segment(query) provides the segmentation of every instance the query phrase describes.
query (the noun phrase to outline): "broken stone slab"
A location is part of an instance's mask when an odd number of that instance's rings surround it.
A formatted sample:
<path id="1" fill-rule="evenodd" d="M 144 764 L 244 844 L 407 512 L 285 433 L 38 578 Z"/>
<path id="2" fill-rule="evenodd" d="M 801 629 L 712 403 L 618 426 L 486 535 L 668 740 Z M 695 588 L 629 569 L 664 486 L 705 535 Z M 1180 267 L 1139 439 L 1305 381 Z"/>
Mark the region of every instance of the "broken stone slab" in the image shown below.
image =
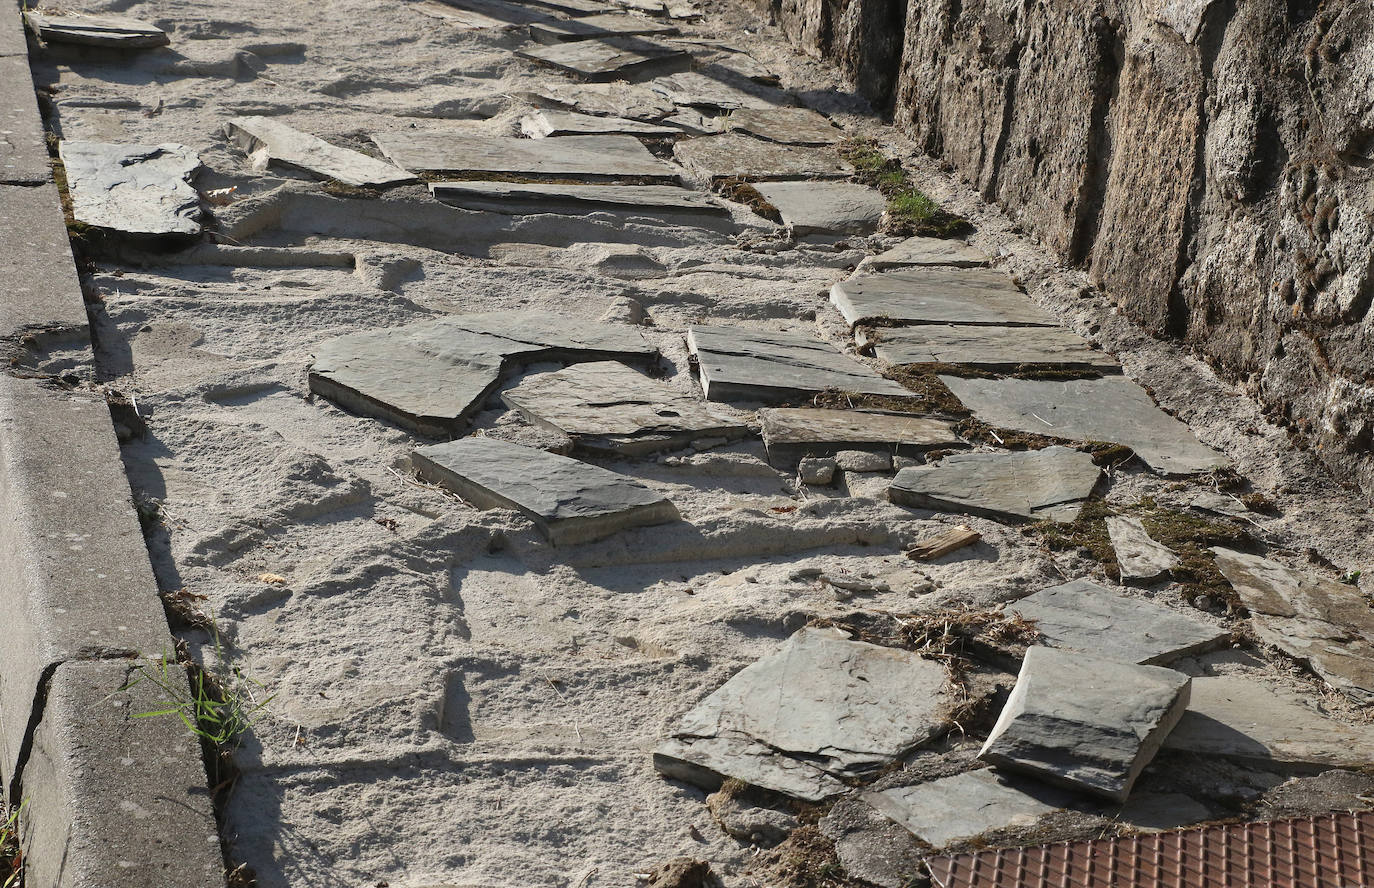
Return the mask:
<path id="1" fill-rule="evenodd" d="M 1223 643 L 1228 633 L 1224 630 L 1143 598 L 1083 578 L 1042 590 L 1006 606 L 1007 611 L 1034 622 L 1041 644 L 1063 650 L 1075 650 L 1120 661 L 1145 665 L 1162 665 L 1178 658 L 1209 650 Z"/>
<path id="2" fill-rule="evenodd" d="M 395 131 L 370 136 L 387 157 L 406 170 L 417 172 L 441 172 L 457 176 L 498 174 L 513 178 L 534 180 L 551 178 L 596 181 L 628 180 L 643 183 L 671 184 L 678 179 L 674 171 L 651 154 L 638 139 L 630 136 L 571 136 L 555 139 L 525 139 L 432 131 Z"/>
<path id="3" fill-rule="evenodd" d="M 690 352 L 696 357 L 703 389 L 709 401 L 776 401 L 809 396 L 829 390 L 851 393 L 906 398 L 914 395 L 899 383 L 885 378 L 867 366 L 846 356 L 828 344 L 803 334 L 756 330 L 742 328 L 696 326 L 689 329 L 687 338 Z"/>
<path id="4" fill-rule="evenodd" d="M 809 456 L 832 455 L 842 450 L 864 450 L 893 454 L 911 454 L 937 447 L 957 447 L 963 445 L 952 423 L 933 418 L 852 410 L 836 410 L 816 408 L 765 408 L 758 412 L 769 460 L 774 466 L 786 468 Z"/>
<path id="5" fill-rule="evenodd" d="M 822 115 L 809 109 L 797 108 L 753 108 L 741 107 L 730 114 L 726 122 L 728 130 L 768 141 L 798 145 L 833 145 L 843 140 L 844 132 Z"/>
<path id="6" fill-rule="evenodd" d="M 534 425 L 567 435 L 578 448 L 592 452 L 637 455 L 684 446 L 701 437 L 740 438 L 748 434 L 748 426 L 712 413 L 699 398 L 663 385 L 618 362 L 597 362 L 574 365 L 559 371 L 532 376 L 502 394 L 503 401 L 531 421 Z"/>
<path id="7" fill-rule="evenodd" d="M 440 182 L 431 184 L 430 190 L 440 202 L 466 209 L 517 215 L 541 214 L 581 215 L 595 211 L 632 212 L 642 216 L 729 216 L 729 210 L 710 195 L 681 187 L 664 185 L 599 185 L 527 184 L 473 181 L 469 182 Z"/>
<path id="8" fill-rule="evenodd" d="M 685 715 L 669 741 L 656 751 L 653 762 L 661 772 L 711 788 L 725 776 L 808 800 L 819 800 L 846 789 L 838 777 L 863 778 L 943 731 L 953 703 L 942 666 L 908 651 L 853 641 L 837 630 L 805 628 L 792 635 L 777 651 L 744 668 Z"/>
<path id="9" fill-rule="evenodd" d="M 1303 766 L 1367 768 L 1374 760 L 1374 727 L 1365 724 L 1348 725 L 1318 711 L 1297 694 L 1248 676 L 1194 677 L 1188 710 L 1165 741 L 1164 748 L 1206 755 L 1213 755 L 1264 765 L 1278 764 Z"/>
<path id="10" fill-rule="evenodd" d="M 860 796 L 867 804 L 937 850 L 953 844 L 969 841 L 990 832 L 1016 827 L 1031 827 L 1042 818 L 1075 802 L 1072 794 L 1029 778 L 998 773 L 995 769 L 984 768 L 911 786 L 864 793 Z"/>
<path id="11" fill-rule="evenodd" d="M 44 128 L 39 114 L 26 45 L 24 55 L 0 56 L 0 184 L 31 185 L 49 182 L 52 178 Z"/>
<path id="12" fill-rule="evenodd" d="M 660 37 L 678 34 L 677 26 L 630 15 L 607 13 L 572 19 L 547 19 L 529 24 L 530 37 L 540 44 L 553 45 L 568 42 L 616 37 Z"/>
<path id="13" fill-rule="evenodd" d="M 644 80 L 660 75 L 689 70 L 692 57 L 684 50 L 655 43 L 645 38 L 622 38 L 588 39 L 563 43 L 532 50 L 518 50 L 514 53 L 519 57 L 570 74 L 587 81 Z"/>
<path id="14" fill-rule="evenodd" d="M 882 253 L 862 259 L 856 271 L 882 271 L 931 266 L 943 266 L 961 268 L 977 268 L 989 266 L 990 260 L 986 254 L 960 241 L 925 237 L 912 237 Z"/>
<path id="15" fill-rule="evenodd" d="M 1230 464 L 1228 459 L 1199 442 L 1185 424 L 1161 410 L 1142 387 L 1122 376 L 1069 380 L 975 379 L 939 376 L 957 398 L 981 420 L 995 427 L 1082 441 L 1107 441 L 1129 446 L 1146 465 L 1158 474 L 1180 475 L 1204 472 Z"/>
<path id="16" fill-rule="evenodd" d="M 581 135 L 628 135 L 646 138 L 664 138 L 682 134 L 682 128 L 660 123 L 646 122 L 619 117 L 598 116 L 565 111 L 547 110 L 538 110 L 521 118 L 520 124 L 522 133 L 529 138 L 559 137 Z"/>
<path id="17" fill-rule="evenodd" d="M 1140 519 L 1124 516 L 1109 516 L 1104 520 L 1117 560 L 1122 581 L 1148 583 L 1153 582 L 1167 575 L 1179 565 L 1179 558 L 1169 549 L 1149 536 Z"/>
<path id="18" fill-rule="evenodd" d="M 1265 558 L 1214 546 L 1216 564 L 1251 613 L 1256 632 L 1263 641 L 1308 664 L 1313 671 L 1335 689 L 1365 705 L 1374 703 L 1374 611 L 1356 588 L 1325 577 L 1302 572 Z"/>
<path id="19" fill-rule="evenodd" d="M 541 84 L 538 92 L 524 92 L 520 96 L 537 107 L 550 107 L 560 110 L 596 115 L 617 117 L 648 121 L 658 121 L 675 112 L 675 105 L 644 84 L 623 82 L 587 83 L 555 81 Z"/>
<path id="20" fill-rule="evenodd" d="M 757 181 L 792 179 L 830 179 L 844 177 L 852 171 L 833 148 L 779 145 L 727 132 L 721 135 L 705 136 L 679 141 L 674 145 L 674 155 L 678 162 L 702 180 L 713 182 L 733 178 Z"/>
<path id="21" fill-rule="evenodd" d="M 256 169 L 265 169 L 271 163 L 307 172 L 313 175 L 357 187 L 384 187 L 416 182 L 416 177 L 392 164 L 355 151 L 335 146 L 313 135 L 299 131 L 271 118 L 252 116 L 233 119 L 224 125 L 224 135 L 233 146 L 247 155 Z"/>
<path id="22" fill-rule="evenodd" d="M 831 286 L 831 301 L 851 326 L 867 322 L 886 321 L 907 324 L 937 324 L 1015 326 L 1057 326 L 1058 320 L 1027 297 L 1005 273 L 991 269 L 954 269 L 933 267 L 856 277 Z"/>
<path id="23" fill-rule="evenodd" d="M 768 110 L 796 105 L 791 96 L 780 90 L 752 83 L 746 78 L 729 79 L 696 71 L 689 71 L 655 79 L 647 85 L 676 106 L 706 109 L 717 112 L 733 111 L 739 109 Z"/>
<path id="24" fill-rule="evenodd" d="M 310 390 L 356 413 L 382 418 L 419 434 L 436 437 L 460 434 L 512 366 L 539 361 L 651 360 L 658 352 L 633 328 L 538 312 L 506 311 L 457 316 L 387 329 L 362 331 L 330 340 L 317 347 L 309 378 Z"/>
<path id="25" fill-rule="evenodd" d="M 1027 650 L 1015 687 L 978 757 L 999 768 L 1025 773 L 1043 780 L 1124 803 L 1134 783 L 1188 707 L 1190 677 L 1167 668 L 1131 664 L 1036 645 Z"/>
<path id="26" fill-rule="evenodd" d="M 1057 327 L 1013 327 L 1007 326 L 922 324 L 917 326 L 861 328 L 856 332 L 856 343 L 862 348 L 871 347 L 877 357 L 892 364 L 944 363 L 997 372 L 1009 371 L 1026 364 L 1036 364 L 1068 369 L 1089 369 L 1101 372 L 1119 372 L 1120 368 L 1114 358 L 1090 346 L 1088 342 L 1070 331 Z"/>
<path id="27" fill-rule="evenodd" d="M 49 12 L 25 11 L 24 17 L 28 27 L 46 43 L 64 43 L 125 49 L 153 48 L 167 45 L 171 42 L 165 32 L 149 23 L 130 18 L 76 14 L 57 14 Z"/>
<path id="28" fill-rule="evenodd" d="M 813 234 L 844 234 L 867 235 L 876 231 L 886 209 L 886 200 L 880 192 L 867 186 L 849 183 L 807 182 L 762 182 L 755 187 L 765 200 L 777 209 L 784 223 L 798 236 Z"/>
<path id="29" fill-rule="evenodd" d="M 85 141 L 63 140 L 59 149 L 76 220 L 94 227 L 136 235 L 197 235 L 201 231 L 199 194 L 191 185 L 191 179 L 202 165 L 195 151 L 180 145 L 119 145 Z"/>
<path id="30" fill-rule="evenodd" d="M 675 506 L 666 498 L 629 477 L 576 460 L 493 438 L 475 437 L 420 448 L 412 452 L 412 464 L 422 478 L 452 490 L 467 501 L 483 509 L 502 508 L 518 511 L 531 519 L 544 536 L 555 545 L 577 544 L 601 539 L 625 529 L 667 523 L 681 519 Z"/>
<path id="31" fill-rule="evenodd" d="M 1032 451 L 952 454 L 931 465 L 902 468 L 888 489 L 891 502 L 918 508 L 993 517 L 1068 522 L 1075 519 L 1100 478 L 1101 471 L 1087 454 L 1060 445 Z"/>
<path id="32" fill-rule="evenodd" d="M 1114 819 L 1142 833 L 1156 833 L 1188 826 L 1212 819 L 1212 813 L 1208 807 L 1181 793 L 1141 793 L 1133 794 Z"/>

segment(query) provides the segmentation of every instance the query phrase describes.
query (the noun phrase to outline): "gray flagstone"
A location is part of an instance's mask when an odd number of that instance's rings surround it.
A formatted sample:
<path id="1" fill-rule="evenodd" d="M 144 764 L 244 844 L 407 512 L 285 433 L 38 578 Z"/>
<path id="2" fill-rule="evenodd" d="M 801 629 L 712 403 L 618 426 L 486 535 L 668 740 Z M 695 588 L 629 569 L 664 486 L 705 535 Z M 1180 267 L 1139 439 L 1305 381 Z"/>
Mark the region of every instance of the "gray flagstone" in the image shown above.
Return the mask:
<path id="1" fill-rule="evenodd" d="M 396 131 L 374 134 L 372 138 L 386 156 L 405 169 L 414 172 L 442 172 L 452 174 L 496 174 L 525 178 L 564 178 L 594 181 L 631 180 L 644 183 L 671 183 L 677 180 L 677 173 L 656 158 L 634 137 L 609 135 L 571 136 L 555 139 L 525 139 L 435 131 Z"/>
<path id="2" fill-rule="evenodd" d="M 517 50 L 515 54 L 520 57 L 590 81 L 627 80 L 641 80 L 664 74 L 689 70 L 692 58 L 685 50 L 654 43 L 646 38 L 606 38 L 567 42 L 532 50 Z"/>
<path id="3" fill-rule="evenodd" d="M 954 364 L 992 371 L 1007 371 L 1024 364 L 1040 364 L 1072 369 L 1090 369 L 1106 372 L 1118 372 L 1120 368 L 1115 359 L 1101 351 L 1092 348 L 1086 340 L 1060 327 L 1021 327 L 962 324 L 920 324 L 915 326 L 863 328 L 855 335 L 859 346 L 872 346 L 877 357 L 894 364 L 935 363 Z"/>
<path id="4" fill-rule="evenodd" d="M 860 411 L 811 408 L 764 408 L 758 414 L 770 463 L 788 468 L 807 456 L 829 455 L 842 451 L 870 451 L 888 454 L 909 454 L 936 447 L 963 447 L 952 423 L 934 418 Z"/>
<path id="5" fill-rule="evenodd" d="M 430 187 L 436 199 L 443 203 L 468 209 L 523 215 L 542 213 L 579 215 L 597 211 L 631 212 L 642 216 L 729 216 L 729 210 L 709 194 L 679 187 L 662 185 L 598 185 L 528 184 L 470 181 L 432 183 Z"/>
<path id="6" fill-rule="evenodd" d="M 95 227 L 138 235 L 198 235 L 202 229 L 199 196 L 190 183 L 202 164 L 195 152 L 185 146 L 172 144 L 155 145 L 117 144 L 64 140 L 59 149 L 76 220 Z"/>
<path id="7" fill-rule="evenodd" d="M 823 147 L 790 146 L 767 142 L 736 134 L 728 134 L 705 136 L 678 141 L 674 147 L 674 157 L 699 179 L 714 181 L 730 178 L 764 181 L 785 179 L 840 178 L 853 171 L 841 159 L 833 148 Z"/>
<path id="8" fill-rule="evenodd" d="M 930 266 L 943 266 L 963 268 L 985 267 L 991 263 L 989 257 L 981 251 L 957 240 L 925 237 L 912 237 L 879 254 L 864 258 L 857 267 L 858 271 L 880 271 Z"/>
<path id="9" fill-rule="evenodd" d="M 565 111 L 547 110 L 538 110 L 520 119 L 521 132 L 529 138 L 539 138 L 584 135 L 629 135 L 638 137 L 659 138 L 680 135 L 683 130 L 679 127 L 658 123 L 640 121 L 619 117 L 598 116 Z"/>
<path id="10" fill-rule="evenodd" d="M 153 48 L 168 45 L 171 41 L 164 31 L 147 22 L 125 17 L 78 14 L 59 14 L 46 11 L 26 11 L 23 16 L 28 25 L 43 41 L 51 43 L 66 43 L 128 49 Z"/>
<path id="11" fill-rule="evenodd" d="M 380 187 L 416 182 L 416 177 L 392 164 L 355 151 L 333 145 L 313 135 L 296 130 L 274 119 L 257 116 L 237 118 L 227 123 L 224 130 L 227 139 L 261 168 L 275 163 L 354 186 L 369 186 Z"/>
<path id="12" fill-rule="evenodd" d="M 915 268 L 904 271 L 860 276 L 832 285 L 831 301 L 851 325 L 876 321 L 887 321 L 908 324 L 978 324 L 1004 326 L 1058 326 L 1058 320 L 1022 293 L 1009 276 L 999 270 L 985 269 Z"/>
<path id="13" fill-rule="evenodd" d="M 567 42 L 622 36 L 665 36 L 677 34 L 678 30 L 676 26 L 631 15 L 608 13 L 573 19 L 547 19 L 529 24 L 530 35 L 537 42 L 547 45 L 554 45 Z"/>
<path id="14" fill-rule="evenodd" d="M 895 503 L 926 509 L 994 517 L 1067 522 L 1075 519 L 1100 477 L 1100 470 L 1089 455 L 1058 445 L 1037 451 L 949 454 L 935 464 L 903 468 L 889 486 L 889 498 Z"/>
<path id="15" fill-rule="evenodd" d="M 864 235 L 876 232 L 886 208 L 886 200 L 879 191 L 864 185 L 836 182 L 784 181 L 758 183 L 755 187 L 765 200 L 777 209 L 784 223 L 798 236 L 813 234 L 846 234 Z"/>

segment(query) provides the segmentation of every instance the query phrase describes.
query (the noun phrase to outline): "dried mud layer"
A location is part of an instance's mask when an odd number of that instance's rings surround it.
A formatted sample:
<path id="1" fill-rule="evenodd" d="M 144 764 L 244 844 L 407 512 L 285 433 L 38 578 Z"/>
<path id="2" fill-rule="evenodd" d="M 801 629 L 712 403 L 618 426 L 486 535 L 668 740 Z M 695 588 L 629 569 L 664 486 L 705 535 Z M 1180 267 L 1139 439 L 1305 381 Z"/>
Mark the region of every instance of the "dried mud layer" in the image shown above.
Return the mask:
<path id="1" fill-rule="evenodd" d="M 439 213 L 422 185 L 365 196 L 278 171 L 258 172 L 219 133 L 231 117 L 264 114 L 338 144 L 372 152 L 366 133 L 414 127 L 515 135 L 528 91 L 579 89 L 573 81 L 517 59 L 523 31 L 463 31 L 424 3 L 339 0 L 324 3 L 86 0 L 65 8 L 143 17 L 170 32 L 171 48 L 134 54 L 50 47 L 32 56 L 50 127 L 61 139 L 188 144 L 207 166 L 196 183 L 218 219 L 220 245 L 261 250 L 183 255 L 93 244 L 85 273 L 97 333 L 98 383 L 133 399 L 148 428 L 122 446 L 164 595 L 214 619 L 224 656 L 270 700 L 236 756 L 238 780 L 221 805 L 228 855 L 265 886 L 625 886 L 676 856 L 708 860 L 727 886 L 779 884 L 766 859 L 713 822 L 700 790 L 660 778 L 649 754 L 688 709 L 801 625 L 868 612 L 987 608 L 1070 578 L 1104 575 L 1090 545 L 1051 546 L 1037 530 L 898 507 L 886 500 L 890 473 L 848 473 L 837 490 L 808 489 L 768 464 L 758 439 L 658 457 L 590 460 L 636 478 L 672 500 L 686 521 L 625 532 L 599 542 L 554 549 L 515 512 L 478 510 L 412 475 L 409 451 L 430 441 L 344 411 L 307 390 L 313 347 L 331 337 L 456 313 L 515 308 L 633 320 L 634 300 L 647 311 L 646 338 L 661 349 L 666 382 L 698 393 L 683 334 L 693 322 L 812 333 L 844 347 L 848 332 L 825 294 L 863 258 L 896 243 L 890 236 L 792 243 L 772 224 L 735 205 L 734 230 L 620 217 Z M 922 188 L 977 227 L 971 239 L 1073 329 L 1097 341 L 1203 440 L 1235 459 L 1239 474 L 1278 508 L 1240 521 L 1273 555 L 1334 575 L 1374 563 L 1368 507 L 1264 419 L 1255 405 L 1175 347 L 1146 337 L 970 191 L 919 159 L 821 64 L 792 54 L 780 34 L 724 4 L 682 28 L 687 37 L 726 40 L 772 70 L 807 103 L 905 159 Z M 1364 715 L 1274 652 L 1240 640 L 1239 648 L 1189 663 L 1198 674 L 1250 672 L 1321 699 L 1336 717 L 1358 723 Z M 1102 494 L 1110 505 L 1182 508 L 1216 480 L 1162 481 L 1135 464 L 1115 468 Z M 914 564 L 903 549 L 958 522 L 980 531 L 983 542 L 932 565 Z M 542 447 L 563 444 L 492 400 L 475 421 L 476 432 Z M 1227 766 L 1213 814 L 1239 813 L 1280 777 Z M 1154 599 L 1244 632 L 1225 602 L 1179 583 L 1157 586 Z M 1205 788 L 1210 763 L 1175 759 L 1141 778 L 1141 789 Z M 845 602 L 800 567 L 871 576 L 889 588 Z M 206 631 L 177 626 L 194 657 L 211 659 L 217 647 Z"/>

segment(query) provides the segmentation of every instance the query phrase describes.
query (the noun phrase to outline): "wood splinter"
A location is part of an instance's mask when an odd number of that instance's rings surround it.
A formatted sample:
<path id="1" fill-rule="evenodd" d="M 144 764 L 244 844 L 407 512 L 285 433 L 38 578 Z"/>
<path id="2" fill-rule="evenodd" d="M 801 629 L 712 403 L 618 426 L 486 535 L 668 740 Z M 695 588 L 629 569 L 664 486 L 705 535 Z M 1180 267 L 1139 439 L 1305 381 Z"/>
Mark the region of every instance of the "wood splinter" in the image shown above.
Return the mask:
<path id="1" fill-rule="evenodd" d="M 964 525 L 959 525 L 919 542 L 907 552 L 909 558 L 925 561 L 936 559 L 980 540 L 982 534 Z"/>

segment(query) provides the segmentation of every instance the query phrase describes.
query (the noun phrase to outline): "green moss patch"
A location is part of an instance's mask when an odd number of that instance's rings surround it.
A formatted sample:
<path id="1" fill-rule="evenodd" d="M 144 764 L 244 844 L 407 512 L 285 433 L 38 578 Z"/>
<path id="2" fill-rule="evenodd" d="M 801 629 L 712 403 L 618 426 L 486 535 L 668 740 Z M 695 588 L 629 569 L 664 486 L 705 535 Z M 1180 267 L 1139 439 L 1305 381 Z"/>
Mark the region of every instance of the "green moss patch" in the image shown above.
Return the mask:
<path id="1" fill-rule="evenodd" d="M 853 180 L 878 189 L 887 199 L 886 230 L 893 235 L 949 238 L 960 236 L 972 231 L 972 225 L 966 220 L 941 208 L 934 200 L 917 188 L 899 161 L 889 157 L 871 140 L 850 140 L 837 147 L 841 157 L 854 168 Z"/>

